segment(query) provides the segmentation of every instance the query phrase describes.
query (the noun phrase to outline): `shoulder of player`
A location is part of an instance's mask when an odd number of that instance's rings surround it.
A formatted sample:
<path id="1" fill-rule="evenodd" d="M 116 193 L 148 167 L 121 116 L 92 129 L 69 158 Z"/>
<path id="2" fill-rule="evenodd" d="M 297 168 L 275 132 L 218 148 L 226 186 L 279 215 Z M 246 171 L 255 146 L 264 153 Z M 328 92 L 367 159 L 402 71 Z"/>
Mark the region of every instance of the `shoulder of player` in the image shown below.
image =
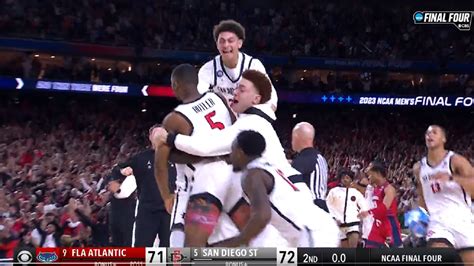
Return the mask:
<path id="1" fill-rule="evenodd" d="M 189 132 L 184 132 L 183 128 L 187 125 L 191 127 L 192 127 L 192 123 L 189 120 L 185 115 L 178 111 L 175 110 L 171 112 L 164 118 L 162 125 L 168 131 L 172 131 L 177 132 L 183 134 L 189 134 Z"/>
<path id="2" fill-rule="evenodd" d="M 461 155 L 455 153 L 451 158 L 450 164 L 453 171 L 457 173 L 460 171 L 462 172 L 469 171 L 474 174 L 474 170 L 471 165 L 467 158 Z"/>
<path id="3" fill-rule="evenodd" d="M 396 190 L 394 186 L 392 184 L 388 184 L 384 189 L 384 192 L 387 193 L 387 192 L 394 193 L 396 194 Z"/>
<path id="4" fill-rule="evenodd" d="M 201 67 L 199 70 L 199 74 L 200 73 L 207 71 L 213 71 L 214 65 L 213 67 L 214 61 L 214 59 L 212 59 L 208 61 L 203 65 Z"/>

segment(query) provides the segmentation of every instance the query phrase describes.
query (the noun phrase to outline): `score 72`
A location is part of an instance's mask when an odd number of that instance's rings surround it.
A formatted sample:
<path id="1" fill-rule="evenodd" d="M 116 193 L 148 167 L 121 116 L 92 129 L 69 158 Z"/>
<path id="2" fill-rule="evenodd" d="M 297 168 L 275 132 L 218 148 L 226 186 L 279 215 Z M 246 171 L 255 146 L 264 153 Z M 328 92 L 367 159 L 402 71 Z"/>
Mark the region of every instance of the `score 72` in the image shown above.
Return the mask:
<path id="1" fill-rule="evenodd" d="M 277 265 L 297 265 L 297 248 L 278 248 L 277 251 Z"/>

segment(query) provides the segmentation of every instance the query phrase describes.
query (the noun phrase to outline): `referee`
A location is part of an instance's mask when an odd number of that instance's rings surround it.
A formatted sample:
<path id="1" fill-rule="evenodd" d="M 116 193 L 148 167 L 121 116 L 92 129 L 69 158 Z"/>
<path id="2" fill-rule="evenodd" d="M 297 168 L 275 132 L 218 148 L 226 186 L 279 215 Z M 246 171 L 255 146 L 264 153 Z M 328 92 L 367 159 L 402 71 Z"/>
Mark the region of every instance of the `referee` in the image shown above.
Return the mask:
<path id="1" fill-rule="evenodd" d="M 327 192 L 328 172 L 328 165 L 326 160 L 314 146 L 314 141 L 315 131 L 313 126 L 310 123 L 304 122 L 296 124 L 292 131 L 292 148 L 297 154 L 292 162 L 292 166 L 302 174 L 303 181 L 307 184 L 311 191 L 313 196 L 314 203 L 327 212 L 329 212 L 325 201 Z"/>
<path id="2" fill-rule="evenodd" d="M 170 225 L 170 215 L 166 210 L 157 185 L 154 175 L 154 164 L 155 152 L 153 148 L 149 148 L 144 151 L 139 153 L 131 158 L 123 166 L 122 172 L 135 177 L 136 181 L 138 196 L 138 209 L 135 224 L 135 231 L 133 245 L 135 247 L 152 247 L 158 234 L 160 247 L 169 247 Z M 176 171 L 173 163 L 168 163 L 169 177 L 169 183 L 170 191 L 174 191 L 176 176 Z M 150 141 L 150 134 L 155 126 L 149 129 L 148 137 Z"/>

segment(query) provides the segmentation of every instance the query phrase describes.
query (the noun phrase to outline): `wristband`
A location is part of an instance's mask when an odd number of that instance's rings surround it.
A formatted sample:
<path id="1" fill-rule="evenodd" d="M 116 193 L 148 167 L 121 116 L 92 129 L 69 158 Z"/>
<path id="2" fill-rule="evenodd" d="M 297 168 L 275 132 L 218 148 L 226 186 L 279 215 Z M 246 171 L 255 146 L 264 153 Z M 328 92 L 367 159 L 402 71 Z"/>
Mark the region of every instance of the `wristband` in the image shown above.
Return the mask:
<path id="1" fill-rule="evenodd" d="M 175 143 L 174 143 L 177 136 L 177 134 L 175 133 L 168 133 L 167 140 L 166 138 L 167 145 L 171 147 L 171 148 L 175 148 Z"/>

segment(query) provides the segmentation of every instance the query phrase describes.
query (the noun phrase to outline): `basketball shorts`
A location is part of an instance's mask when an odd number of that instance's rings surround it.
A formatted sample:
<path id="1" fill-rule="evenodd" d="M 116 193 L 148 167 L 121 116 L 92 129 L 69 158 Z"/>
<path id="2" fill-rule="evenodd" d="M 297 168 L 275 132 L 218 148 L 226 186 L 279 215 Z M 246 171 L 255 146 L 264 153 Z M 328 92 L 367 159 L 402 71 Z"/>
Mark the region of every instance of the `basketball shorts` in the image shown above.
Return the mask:
<path id="1" fill-rule="evenodd" d="M 216 203 L 221 210 L 231 209 L 230 203 L 226 202 L 229 200 L 228 194 L 233 182 L 232 178 L 235 177 L 232 170 L 232 166 L 223 161 L 217 161 L 213 162 L 195 164 L 195 168 L 190 193 L 190 198 L 198 196 L 206 197 L 207 199 Z"/>
<path id="2" fill-rule="evenodd" d="M 352 222 L 354 223 L 341 224 L 339 227 L 339 239 L 341 240 L 345 240 L 348 238 L 347 235 L 354 232 L 356 233 L 360 233 L 360 223 L 358 222 Z"/>
<path id="3" fill-rule="evenodd" d="M 472 221 L 472 217 L 462 217 L 456 218 L 450 217 L 449 219 L 439 220 L 432 219 L 428 226 L 427 236 L 427 240 L 445 239 L 448 241 L 457 249 L 474 248 L 474 222 Z"/>

